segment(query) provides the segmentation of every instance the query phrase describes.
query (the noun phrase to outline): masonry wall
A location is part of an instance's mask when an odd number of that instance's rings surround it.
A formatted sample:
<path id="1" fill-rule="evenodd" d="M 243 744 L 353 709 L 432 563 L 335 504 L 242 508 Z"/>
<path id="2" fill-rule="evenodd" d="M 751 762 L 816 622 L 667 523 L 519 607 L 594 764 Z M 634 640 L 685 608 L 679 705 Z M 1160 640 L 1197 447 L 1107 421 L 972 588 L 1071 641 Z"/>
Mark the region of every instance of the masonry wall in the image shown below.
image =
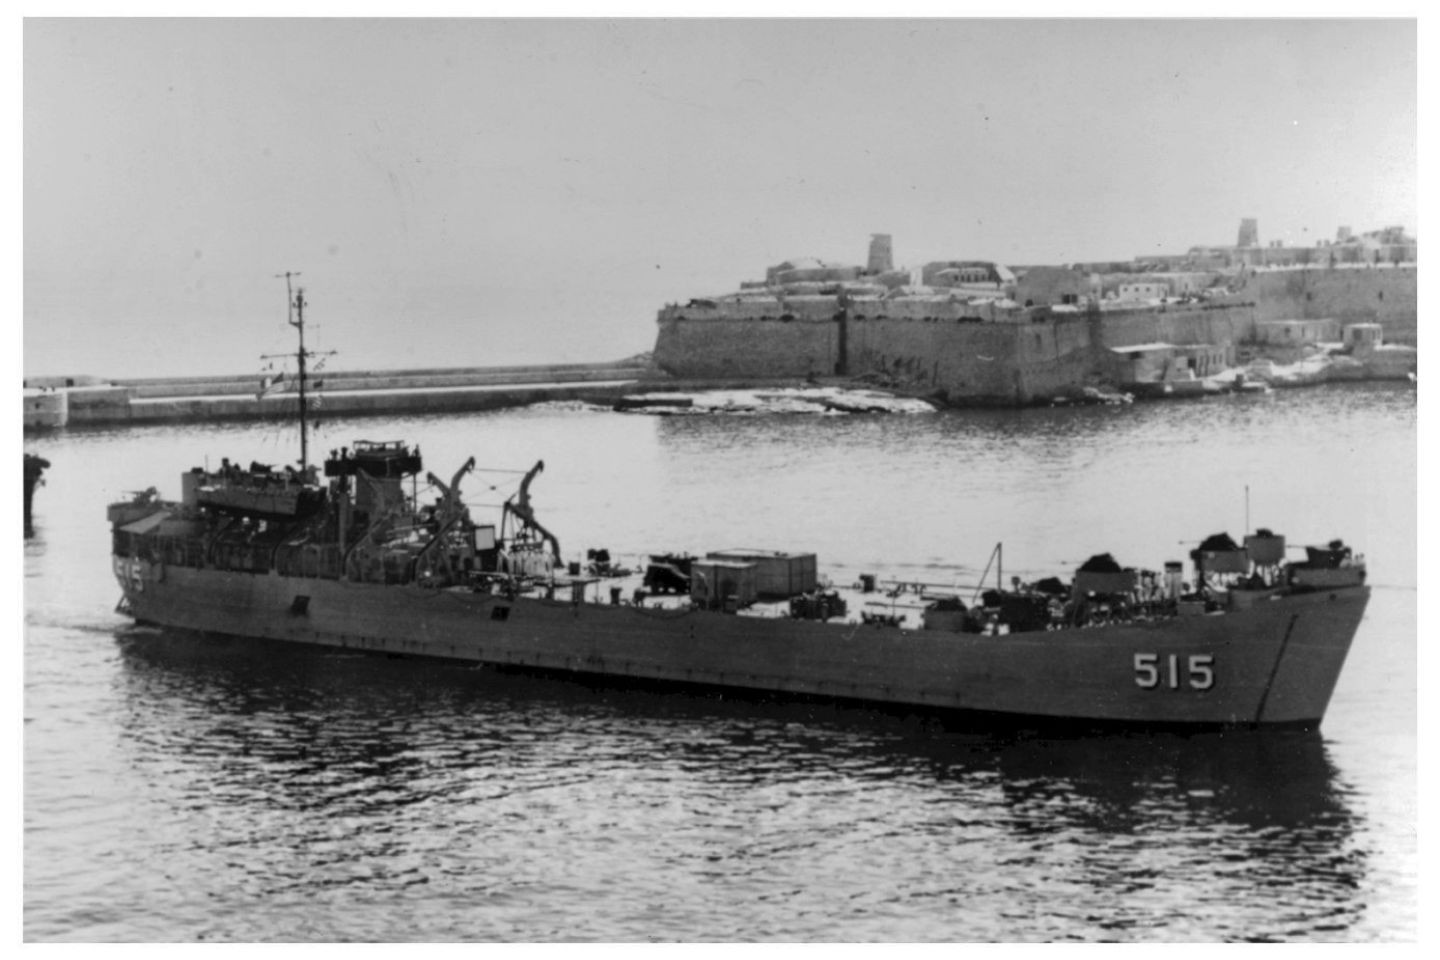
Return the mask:
<path id="1" fill-rule="evenodd" d="M 1215 308 L 1170 305 L 1139 310 L 1105 310 L 1096 332 L 1097 347 L 1114 348 L 1160 341 L 1179 345 L 1202 344 L 1231 345 L 1250 338 L 1257 311 L 1251 303 Z"/>
<path id="2" fill-rule="evenodd" d="M 1385 341 L 1415 345 L 1417 336 L 1418 280 L 1416 267 L 1380 265 L 1369 267 L 1314 268 L 1257 272 L 1247 277 L 1243 295 L 1257 304 L 1257 320 L 1334 318 L 1341 323 L 1374 322 L 1383 325 Z"/>
<path id="3" fill-rule="evenodd" d="M 878 375 L 898 385 L 953 401 L 1031 402 L 1095 381 L 1110 371 L 1108 348 L 1162 340 L 1179 344 L 1233 345 L 1243 339 L 1253 328 L 1254 310 L 1248 305 L 1110 311 L 1098 316 L 1079 313 L 1034 314 L 982 304 L 927 300 L 854 302 L 843 325 L 836 317 L 840 306 L 831 298 L 825 319 L 757 320 L 724 316 L 725 309 L 668 308 L 661 313 L 655 356 L 658 367 L 673 375 L 690 378 L 797 378 L 844 373 L 851 376 Z M 839 369 L 844 332 L 844 370 Z"/>
<path id="4" fill-rule="evenodd" d="M 1293 346 L 1298 344 L 1340 341 L 1342 333 L 1341 324 L 1335 320 L 1327 318 L 1315 320 L 1260 320 L 1255 323 L 1252 339 L 1256 342 L 1270 345 Z"/>
<path id="5" fill-rule="evenodd" d="M 926 319 L 855 315 L 844 322 L 848 376 L 876 375 L 913 390 L 936 394 L 952 401 L 975 400 L 1021 403 L 1051 395 L 1090 379 L 1093 371 L 1089 323 L 1082 315 L 1040 322 L 990 322 L 933 316 Z M 661 319 L 655 354 L 657 365 L 676 376 L 733 379 L 833 375 L 840 360 L 841 323 L 833 318 L 825 321 L 759 321 L 671 317 Z"/>
<path id="6" fill-rule="evenodd" d="M 733 378 L 802 377 L 834 374 L 838 355 L 838 326 L 832 318 L 809 320 L 694 318 L 685 314 L 660 318 L 654 357 L 657 366 L 668 373 L 689 378 Z"/>
<path id="7" fill-rule="evenodd" d="M 1016 325 L 933 319 L 929 321 L 885 318 L 852 321 L 849 330 L 849 370 L 852 375 L 880 373 L 915 389 L 944 392 L 951 398 L 989 397 L 1010 398 L 1016 393 Z"/>
<path id="8" fill-rule="evenodd" d="M 940 320 L 961 321 L 966 320 L 1013 321 L 1022 313 L 1014 308 L 1006 309 L 997 308 L 993 301 L 972 303 L 941 297 L 929 298 L 912 298 L 884 300 L 874 299 L 855 300 L 850 304 L 848 313 L 853 317 L 868 320 L 899 320 L 932 321 Z"/>

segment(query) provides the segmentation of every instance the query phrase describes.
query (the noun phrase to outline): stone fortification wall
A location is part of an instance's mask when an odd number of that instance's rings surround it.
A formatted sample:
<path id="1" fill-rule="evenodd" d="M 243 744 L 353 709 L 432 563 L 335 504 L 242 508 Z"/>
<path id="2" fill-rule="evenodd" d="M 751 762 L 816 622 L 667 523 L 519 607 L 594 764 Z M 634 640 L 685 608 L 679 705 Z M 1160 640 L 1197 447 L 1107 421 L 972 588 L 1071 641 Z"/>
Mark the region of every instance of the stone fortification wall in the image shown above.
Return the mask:
<path id="1" fill-rule="evenodd" d="M 848 369 L 852 375 L 879 374 L 924 392 L 944 391 L 950 397 L 1012 399 L 1016 392 L 1016 325 L 946 320 L 921 321 L 893 318 L 854 320 L 850 323 Z"/>
<path id="2" fill-rule="evenodd" d="M 1341 340 L 1343 332 L 1340 322 L 1331 318 L 1311 320 L 1297 319 L 1275 320 L 1260 320 L 1255 322 L 1251 340 L 1272 347 L 1295 347 L 1323 342 L 1336 342 Z"/>
<path id="3" fill-rule="evenodd" d="M 1307 269 L 1259 270 L 1246 276 L 1242 296 L 1257 303 L 1257 320 L 1334 318 L 1342 323 L 1377 322 L 1383 326 L 1385 341 L 1415 345 L 1417 335 L 1417 268 L 1412 264 L 1394 266 L 1382 264 L 1371 266 L 1312 267 Z"/>
<path id="4" fill-rule="evenodd" d="M 1012 336 L 992 321 L 1017 318 L 1018 310 L 997 308 L 994 303 L 966 303 L 945 297 L 905 299 L 859 298 L 843 308 L 835 296 L 816 296 L 766 300 L 699 301 L 662 309 L 654 358 L 660 369 L 677 376 L 710 378 L 799 377 L 874 373 L 901 376 L 900 361 L 913 350 L 930 357 L 938 350 L 968 358 L 944 376 L 932 365 L 923 382 L 926 386 L 958 381 L 968 384 L 995 382 L 1007 397 L 1013 390 L 1013 377 L 994 378 L 993 364 L 1012 365 Z M 967 328 L 958 351 L 948 349 L 959 328 Z M 844 311 L 848 318 L 843 324 L 837 319 Z M 998 329 L 976 332 L 981 326 Z"/>
<path id="5" fill-rule="evenodd" d="M 975 322 L 950 319 L 914 320 L 891 318 L 852 321 L 850 326 L 848 367 L 851 374 L 879 373 L 910 387 L 954 401 L 969 400 L 1022 403 L 1045 398 L 1089 380 L 1093 369 L 1090 324 L 1082 314 L 1043 319 L 1039 322 Z"/>
<path id="6" fill-rule="evenodd" d="M 877 375 L 892 383 L 956 401 L 971 400 L 1024 403 L 1086 381 L 1092 368 L 1088 320 L 1078 316 L 1058 321 L 1029 324 L 964 321 L 956 319 L 851 318 L 844 323 L 846 374 L 853 376 Z M 669 373 L 688 378 L 794 378 L 832 375 L 840 371 L 842 325 L 838 320 L 802 321 L 699 320 L 675 317 L 662 320 L 654 358 Z"/>
<path id="7" fill-rule="evenodd" d="M 1045 398 L 1065 389 L 1090 383 L 1096 379 L 1101 368 L 1096 359 L 1096 336 L 1092 320 L 1084 314 L 1054 316 L 1049 323 L 1032 325 L 1017 332 L 1020 339 L 1017 354 L 1020 376 L 1027 398 Z"/>
<path id="8" fill-rule="evenodd" d="M 747 319 L 751 320 L 776 319 L 784 312 L 778 300 L 773 297 L 747 298 L 719 301 L 693 301 L 689 304 L 666 306 L 659 315 L 662 321 L 668 317 L 685 317 L 697 319 Z"/>
<path id="9" fill-rule="evenodd" d="M 878 376 L 896 384 L 956 401 L 1027 402 L 1088 381 L 1095 372 L 1089 320 L 1084 314 L 1041 316 L 1034 323 L 1029 313 L 993 303 L 964 303 L 946 299 L 860 300 L 850 303 L 843 322 L 841 305 L 833 298 L 824 299 L 786 321 L 768 315 L 756 320 L 733 303 L 666 308 L 661 313 L 654 361 L 665 372 L 685 378 L 785 378 L 835 375 Z"/>
<path id="10" fill-rule="evenodd" d="M 833 374 L 838 356 L 838 325 L 833 319 L 833 302 L 829 314 L 822 319 L 796 319 L 785 321 L 772 317 L 759 319 L 716 315 L 705 316 L 690 310 L 661 314 L 654 358 L 658 368 L 677 376 L 691 378 L 807 377 Z"/>
<path id="11" fill-rule="evenodd" d="M 1254 326 L 1254 308 L 1251 304 L 1149 307 L 1096 314 L 1026 311 L 995 303 L 964 303 L 938 298 L 852 301 L 844 310 L 834 298 L 820 298 L 808 317 L 753 319 L 732 313 L 730 303 L 704 309 L 672 307 L 662 311 L 654 360 L 665 372 L 685 378 L 745 378 L 877 375 L 892 383 L 955 402 L 973 401 L 1026 403 L 1102 379 L 1114 364 L 1107 348 L 1162 341 L 1179 345 L 1206 344 L 1227 347 L 1244 340 Z"/>
<path id="12" fill-rule="evenodd" d="M 839 309 L 836 297 L 813 295 L 787 297 L 780 303 L 783 310 L 779 319 L 789 316 L 799 320 L 826 321 L 833 319 Z"/>
<path id="13" fill-rule="evenodd" d="M 1212 308 L 1170 305 L 1130 310 L 1105 310 L 1096 329 L 1096 346 L 1100 348 L 1115 348 L 1145 343 L 1162 342 L 1180 345 L 1203 344 L 1226 345 L 1234 344 L 1251 337 L 1256 316 L 1255 307 L 1248 303 Z"/>
<path id="14" fill-rule="evenodd" d="M 995 301 L 966 302 L 945 296 L 884 299 L 857 299 L 851 302 L 847 312 L 856 319 L 882 319 L 922 321 L 976 319 L 986 321 L 1001 321 L 1015 318 L 1021 314 L 1018 310 L 997 307 Z"/>

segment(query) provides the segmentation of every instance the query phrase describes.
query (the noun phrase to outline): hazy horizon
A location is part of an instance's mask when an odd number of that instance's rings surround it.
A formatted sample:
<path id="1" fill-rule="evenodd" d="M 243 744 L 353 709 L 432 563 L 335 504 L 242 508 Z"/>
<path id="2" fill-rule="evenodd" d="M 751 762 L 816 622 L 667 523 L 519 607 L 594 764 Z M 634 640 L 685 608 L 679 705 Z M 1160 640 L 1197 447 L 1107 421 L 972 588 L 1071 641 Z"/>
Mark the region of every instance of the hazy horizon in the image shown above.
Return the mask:
<path id="1" fill-rule="evenodd" d="M 891 233 L 899 266 L 955 257 L 1025 264 L 1117 259 L 1234 242 L 1241 217 L 1258 218 L 1261 240 L 1312 245 L 1346 225 L 1359 232 L 1397 224 L 1418 235 L 1416 20 L 842 20 L 178 20 L 26 19 L 24 26 L 24 375 L 170 376 L 252 372 L 260 354 L 293 349 L 279 272 L 301 271 L 317 348 L 338 350 L 332 369 L 610 361 L 651 349 L 663 303 L 731 290 L 779 261 L 800 256 L 863 264 L 870 233 Z"/>

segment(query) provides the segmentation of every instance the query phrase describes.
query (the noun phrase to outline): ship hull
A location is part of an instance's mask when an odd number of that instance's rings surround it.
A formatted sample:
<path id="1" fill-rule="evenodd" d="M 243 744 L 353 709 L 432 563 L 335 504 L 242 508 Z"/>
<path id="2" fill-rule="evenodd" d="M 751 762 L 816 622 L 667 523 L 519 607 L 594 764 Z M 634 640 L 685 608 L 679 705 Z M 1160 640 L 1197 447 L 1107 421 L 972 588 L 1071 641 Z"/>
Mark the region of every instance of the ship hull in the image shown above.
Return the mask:
<path id="1" fill-rule="evenodd" d="M 199 631 L 399 655 L 448 659 L 635 681 L 671 683 L 984 714 L 1157 726 L 1315 726 L 1323 715 L 1370 594 L 1365 585 L 1285 596 L 1226 614 L 1186 616 L 1151 622 L 993 636 L 747 616 L 696 610 L 668 610 L 399 586 L 200 569 L 115 558 L 128 612 L 141 622 Z"/>

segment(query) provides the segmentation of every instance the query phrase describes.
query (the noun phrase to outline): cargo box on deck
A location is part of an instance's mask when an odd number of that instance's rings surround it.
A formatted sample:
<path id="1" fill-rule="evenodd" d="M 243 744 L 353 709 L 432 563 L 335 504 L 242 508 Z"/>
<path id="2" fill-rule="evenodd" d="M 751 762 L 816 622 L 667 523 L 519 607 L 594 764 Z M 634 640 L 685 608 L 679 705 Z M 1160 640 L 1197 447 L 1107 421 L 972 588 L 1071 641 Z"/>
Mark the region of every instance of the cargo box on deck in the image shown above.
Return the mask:
<path id="1" fill-rule="evenodd" d="M 1112 572 L 1078 570 L 1075 575 L 1073 591 L 1073 596 L 1084 596 L 1092 592 L 1096 594 L 1121 594 L 1128 593 L 1136 589 L 1138 576 L 1134 568 Z"/>
<path id="2" fill-rule="evenodd" d="M 1337 568 L 1350 558 L 1351 550 L 1338 541 L 1325 548 L 1309 546 L 1305 547 L 1308 559 L 1308 566 L 1316 568 Z"/>
<path id="3" fill-rule="evenodd" d="M 706 558 L 694 560 L 691 567 L 690 581 L 691 597 L 710 610 L 725 607 L 727 599 L 733 597 L 737 607 L 745 607 L 757 600 L 755 564 Z"/>
<path id="4" fill-rule="evenodd" d="M 1196 550 L 1191 551 L 1190 555 L 1197 568 L 1204 573 L 1225 574 L 1236 574 L 1249 572 L 1250 557 L 1247 550 L 1223 532 L 1206 537 Z"/>
<path id="5" fill-rule="evenodd" d="M 1250 557 L 1245 549 L 1216 551 L 1200 550 L 1192 551 L 1192 559 L 1204 572 L 1220 574 L 1249 572 Z"/>
<path id="6" fill-rule="evenodd" d="M 1284 536 L 1258 533 L 1254 535 L 1246 536 L 1244 542 L 1245 549 L 1251 560 L 1262 566 L 1270 566 L 1278 564 L 1285 559 L 1286 542 Z"/>
<path id="7" fill-rule="evenodd" d="M 785 598 L 815 591 L 817 584 L 817 568 L 816 555 L 812 553 L 797 554 L 749 549 L 728 549 L 709 552 L 706 559 L 753 565 L 756 596 L 766 598 Z"/>

